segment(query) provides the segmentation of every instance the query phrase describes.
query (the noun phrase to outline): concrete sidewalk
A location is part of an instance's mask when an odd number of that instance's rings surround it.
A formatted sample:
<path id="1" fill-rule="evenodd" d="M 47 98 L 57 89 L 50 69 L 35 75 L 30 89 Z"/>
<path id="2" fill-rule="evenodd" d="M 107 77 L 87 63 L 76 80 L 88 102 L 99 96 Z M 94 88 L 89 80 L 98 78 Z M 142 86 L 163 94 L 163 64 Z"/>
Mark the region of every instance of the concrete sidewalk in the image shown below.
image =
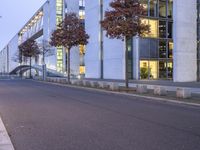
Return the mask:
<path id="1" fill-rule="evenodd" d="M 3 123 L 1 117 L 0 118 L 0 150 L 14 150 L 14 148 L 9 136 Z"/>
<path id="2" fill-rule="evenodd" d="M 200 82 L 186 82 L 184 83 L 174 82 L 170 80 L 129 80 L 129 86 L 132 87 L 137 87 L 135 86 L 139 84 L 143 84 L 147 85 L 148 90 L 149 89 L 154 89 L 155 86 L 162 86 L 166 88 L 166 90 L 171 91 L 176 91 L 177 88 L 185 88 L 190 89 L 192 93 L 196 94 L 200 94 Z M 95 79 L 87 78 L 83 80 L 101 81 L 110 82 L 115 82 L 120 83 L 121 86 L 123 86 L 125 85 L 124 80 L 119 80 L 103 79 Z"/>

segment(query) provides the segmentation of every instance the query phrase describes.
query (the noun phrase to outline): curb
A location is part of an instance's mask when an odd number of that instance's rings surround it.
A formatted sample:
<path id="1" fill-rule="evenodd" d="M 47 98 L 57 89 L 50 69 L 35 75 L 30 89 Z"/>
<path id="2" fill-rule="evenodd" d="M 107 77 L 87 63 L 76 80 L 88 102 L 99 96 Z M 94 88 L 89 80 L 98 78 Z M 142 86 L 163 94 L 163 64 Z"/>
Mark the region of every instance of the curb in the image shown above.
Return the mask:
<path id="1" fill-rule="evenodd" d="M 95 91 L 107 93 L 121 95 L 133 97 L 135 97 L 149 99 L 153 101 L 165 102 L 177 104 L 186 105 L 198 107 L 200 107 L 200 104 L 195 103 L 191 102 L 180 101 L 176 100 L 172 100 L 165 98 L 156 97 L 150 96 L 146 96 L 137 94 L 123 93 L 112 91 L 107 91 L 103 89 L 99 89 L 86 87 L 82 86 L 77 86 L 73 85 L 65 84 L 56 83 L 43 81 L 34 80 L 32 80 L 36 82 L 40 82 L 42 83 L 56 85 L 66 87 L 70 87 L 74 88 L 83 89 L 91 91 Z"/>
<path id="2" fill-rule="evenodd" d="M 1 118 L 0 116 L 0 150 L 14 150 L 13 144 L 12 143 L 8 134 Z"/>

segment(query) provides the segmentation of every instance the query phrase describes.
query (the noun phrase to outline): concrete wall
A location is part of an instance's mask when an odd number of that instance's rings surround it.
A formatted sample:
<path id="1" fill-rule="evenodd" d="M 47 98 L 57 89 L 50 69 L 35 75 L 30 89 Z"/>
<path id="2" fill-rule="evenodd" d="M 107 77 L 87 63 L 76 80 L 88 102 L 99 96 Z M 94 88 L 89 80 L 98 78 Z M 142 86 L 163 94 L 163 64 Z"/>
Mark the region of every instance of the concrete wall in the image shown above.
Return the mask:
<path id="1" fill-rule="evenodd" d="M 17 52 L 18 54 L 18 35 L 15 35 L 14 38 L 11 39 L 7 45 L 7 47 L 6 45 L 2 51 L 0 51 L 0 73 L 8 73 L 10 72 L 19 65 L 19 64 L 20 63 L 15 61 L 17 57 L 16 56 Z"/>
<path id="2" fill-rule="evenodd" d="M 86 77 L 89 78 L 100 78 L 101 71 L 100 56 L 100 8 L 99 1 L 88 1 L 86 0 L 86 31 L 90 36 L 89 44 L 88 45 L 87 44 L 85 61 L 86 65 Z M 124 69 L 125 65 L 124 45 L 122 41 L 114 39 L 110 39 L 105 36 L 105 32 L 104 31 L 103 42 L 103 75 L 104 79 L 124 79 L 125 77 Z M 108 9 L 109 9 L 109 4 L 111 0 L 107 1 L 103 1 L 103 9 L 104 11 Z"/>
<path id="3" fill-rule="evenodd" d="M 13 56 L 14 58 L 17 52 L 18 54 L 18 35 L 14 35 L 16 36 L 9 42 L 8 47 L 9 51 L 9 55 L 8 60 L 9 58 L 8 63 L 9 61 L 9 67 L 8 71 L 10 72 L 14 69 L 19 65 L 19 62 L 15 62 L 13 59 Z"/>
<path id="4" fill-rule="evenodd" d="M 107 79 L 125 79 L 125 52 L 124 43 L 122 40 L 112 39 L 107 38 L 104 34 L 104 78 Z M 102 4 L 104 4 L 104 12 L 109 9 L 109 3 L 112 1 L 110 0 L 108 1 L 106 1 Z M 105 34 L 105 31 L 104 32 Z"/>
<path id="5" fill-rule="evenodd" d="M 100 55 L 99 38 L 100 31 L 99 30 L 100 26 L 99 21 L 99 16 L 100 10 L 99 1 L 95 0 L 89 1 L 90 0 L 86 0 L 85 5 L 85 13 L 86 11 L 85 22 L 86 32 L 88 33 L 90 37 L 88 45 L 86 47 L 85 61 L 86 69 L 86 78 L 100 78 Z"/>
<path id="6" fill-rule="evenodd" d="M 8 66 L 8 58 L 7 60 L 8 56 L 8 47 L 7 46 L 1 50 L 0 53 L 0 73 L 8 73 L 8 68 L 7 70 Z"/>
<path id="7" fill-rule="evenodd" d="M 196 81 L 197 79 L 197 27 L 197 4 L 196 0 L 175 0 L 174 3 L 173 20 L 174 18 L 174 54 L 173 52 L 174 58 L 174 81 L 177 82 L 183 82 Z"/>

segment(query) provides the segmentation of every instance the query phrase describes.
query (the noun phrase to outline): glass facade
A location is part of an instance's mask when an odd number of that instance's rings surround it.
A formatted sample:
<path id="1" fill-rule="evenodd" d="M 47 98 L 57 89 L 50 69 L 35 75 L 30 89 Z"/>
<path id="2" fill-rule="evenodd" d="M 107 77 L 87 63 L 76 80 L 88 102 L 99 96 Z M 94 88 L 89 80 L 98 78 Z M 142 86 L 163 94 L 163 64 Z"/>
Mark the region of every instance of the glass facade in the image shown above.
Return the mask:
<path id="1" fill-rule="evenodd" d="M 85 49 L 86 49 L 84 45 L 79 45 L 80 57 L 80 61 L 79 74 L 84 76 L 85 74 L 85 58 L 84 60 L 85 56 Z M 82 21 L 83 25 L 85 24 L 85 0 L 79 0 L 79 17 Z"/>
<path id="2" fill-rule="evenodd" d="M 173 13 L 173 0 L 141 0 L 141 1 L 144 6 L 146 10 L 146 16 L 144 16 L 142 21 L 147 24 L 151 25 L 151 31 L 148 35 L 144 35 L 144 37 L 140 38 L 140 43 L 139 47 L 140 55 L 140 78 L 143 79 L 172 79 L 173 77 L 173 38 L 172 40 L 173 32 L 173 17 L 172 19 Z"/>
<path id="3" fill-rule="evenodd" d="M 56 0 L 56 23 L 57 25 L 61 23 L 63 19 L 63 0 Z M 57 47 L 57 71 L 62 72 L 63 72 L 63 47 Z"/>

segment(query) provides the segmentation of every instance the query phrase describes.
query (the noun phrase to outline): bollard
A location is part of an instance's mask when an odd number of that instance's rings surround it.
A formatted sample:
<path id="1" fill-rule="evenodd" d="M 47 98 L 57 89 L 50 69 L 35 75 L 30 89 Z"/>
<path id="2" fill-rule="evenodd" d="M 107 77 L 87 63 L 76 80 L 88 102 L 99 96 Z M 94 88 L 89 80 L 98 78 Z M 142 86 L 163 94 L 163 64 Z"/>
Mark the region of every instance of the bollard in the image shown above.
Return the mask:
<path id="1" fill-rule="evenodd" d="M 137 85 L 137 86 L 136 90 L 137 88 L 137 93 L 141 94 L 145 94 L 148 93 L 147 86 L 145 85 Z"/>
<path id="2" fill-rule="evenodd" d="M 97 82 L 99 83 L 99 87 L 105 89 L 109 88 L 109 86 L 107 82 Z"/>
<path id="3" fill-rule="evenodd" d="M 99 86 L 98 82 L 96 81 L 92 81 L 90 82 L 91 86 L 91 87 L 96 88 L 100 87 Z"/>
<path id="4" fill-rule="evenodd" d="M 183 98 L 184 99 L 191 98 L 191 93 L 190 89 L 184 88 L 177 88 L 176 93 L 177 98 Z"/>
<path id="5" fill-rule="evenodd" d="M 112 83 L 109 83 L 110 90 L 115 91 L 119 90 L 119 84 L 115 82 L 110 82 Z"/>
<path id="6" fill-rule="evenodd" d="M 165 96 L 167 95 L 167 92 L 165 88 L 160 86 L 155 86 L 154 89 L 154 95 Z"/>

